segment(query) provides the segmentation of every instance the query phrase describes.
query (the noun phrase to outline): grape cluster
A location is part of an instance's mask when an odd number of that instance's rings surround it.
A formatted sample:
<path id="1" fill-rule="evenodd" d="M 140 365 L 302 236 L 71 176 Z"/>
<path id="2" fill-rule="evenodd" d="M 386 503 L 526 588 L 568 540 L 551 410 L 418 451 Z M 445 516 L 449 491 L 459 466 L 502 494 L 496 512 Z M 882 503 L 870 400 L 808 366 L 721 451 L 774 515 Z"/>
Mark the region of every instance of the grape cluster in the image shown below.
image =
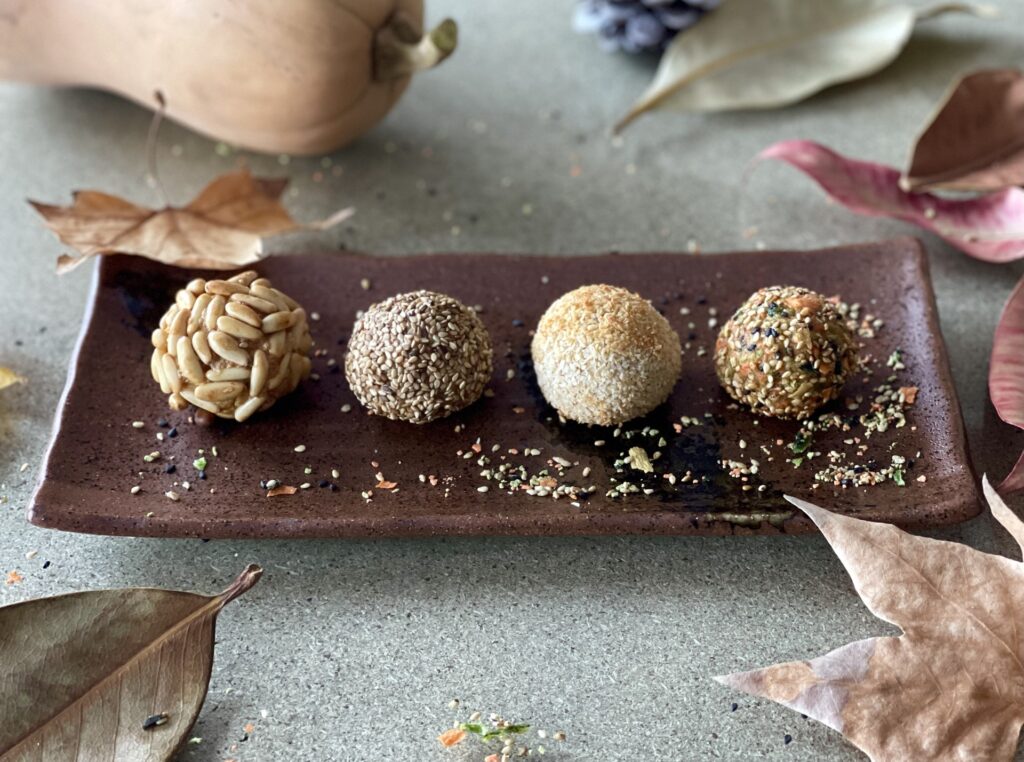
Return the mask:
<path id="1" fill-rule="evenodd" d="M 704 13 L 717 7 L 719 0 L 580 0 L 574 13 L 573 25 L 577 32 L 597 35 L 601 47 L 609 51 L 621 51 L 629 53 L 638 53 L 651 51 L 660 52 L 680 32 L 694 25 Z"/>

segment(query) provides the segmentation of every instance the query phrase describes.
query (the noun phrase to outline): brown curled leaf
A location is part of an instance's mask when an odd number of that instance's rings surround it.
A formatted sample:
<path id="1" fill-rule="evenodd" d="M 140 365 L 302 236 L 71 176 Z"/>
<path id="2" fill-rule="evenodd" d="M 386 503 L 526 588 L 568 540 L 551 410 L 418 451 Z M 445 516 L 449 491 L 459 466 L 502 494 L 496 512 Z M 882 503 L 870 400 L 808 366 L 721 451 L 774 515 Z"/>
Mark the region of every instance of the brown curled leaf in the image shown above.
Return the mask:
<path id="1" fill-rule="evenodd" d="M 225 605 L 252 587 L 263 573 L 259 566 L 249 566 L 223 593 L 211 597 L 188 592 L 135 588 L 83 592 L 27 601 L 0 608 L 0 648 L 4 655 L 0 670 L 0 760 L 11 762 L 48 759 L 115 759 L 121 762 L 168 760 L 187 738 L 205 698 L 212 667 L 215 619 Z"/>
<path id="2" fill-rule="evenodd" d="M 92 256 L 117 253 L 138 255 L 167 264 L 188 268 L 233 269 L 257 261 L 264 253 L 263 238 L 304 229 L 327 229 L 352 215 L 353 209 L 343 209 L 322 222 L 307 224 L 296 223 L 280 201 L 288 180 L 256 178 L 247 169 L 220 175 L 203 189 L 195 199 L 183 207 L 146 208 L 109 194 L 91 190 L 74 192 L 72 205 L 64 207 L 29 201 L 60 240 L 79 253 L 59 256 L 57 269 L 60 274 L 71 270 Z"/>
<path id="3" fill-rule="evenodd" d="M 733 688 L 781 703 L 835 729 L 875 760 L 1010 760 L 1014 757 L 1024 716 L 1024 645 L 1018 635 L 1024 623 L 1024 564 L 961 544 L 910 535 L 888 524 L 870 522 L 833 513 L 800 500 L 787 498 L 814 521 L 846 568 L 860 597 L 875 616 L 902 629 L 901 636 L 871 638 L 851 643 L 819 657 L 716 678 Z M 983 485 L 993 516 L 1024 550 L 1024 523 L 1009 509 L 985 479 Z"/>
<path id="4" fill-rule="evenodd" d="M 1024 72 L 1012 69 L 973 71 L 956 82 L 931 120 L 917 139 L 908 168 L 900 182 L 905 190 L 945 189 L 952 190 L 993 191 L 1024 184 Z"/>

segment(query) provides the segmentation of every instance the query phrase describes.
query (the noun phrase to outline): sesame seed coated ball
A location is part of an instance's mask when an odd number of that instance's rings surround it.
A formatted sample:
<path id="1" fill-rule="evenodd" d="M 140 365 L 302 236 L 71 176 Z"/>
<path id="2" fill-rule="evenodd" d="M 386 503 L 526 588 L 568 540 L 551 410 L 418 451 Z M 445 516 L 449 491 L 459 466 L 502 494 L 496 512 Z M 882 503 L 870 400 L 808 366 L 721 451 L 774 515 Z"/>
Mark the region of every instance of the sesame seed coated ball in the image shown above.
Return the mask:
<path id="1" fill-rule="evenodd" d="M 305 312 L 293 299 L 253 271 L 246 271 L 225 280 L 194 279 L 176 293 L 175 302 L 169 307 L 152 333 L 151 373 L 174 410 L 183 410 L 191 406 L 217 416 L 243 422 L 257 412 L 268 409 L 279 399 L 295 390 L 301 381 L 310 375 L 311 362 L 308 356 L 312 343 Z"/>
<path id="2" fill-rule="evenodd" d="M 804 419 L 826 402 L 838 397 L 845 381 L 858 367 L 858 350 L 854 337 L 834 304 L 820 294 L 804 288 L 775 286 L 758 290 L 743 304 L 723 327 L 716 342 L 715 359 L 716 370 L 723 387 L 734 399 L 751 407 L 754 412 L 774 417 Z"/>
<path id="3" fill-rule="evenodd" d="M 590 285 L 573 290 L 556 300 L 541 317 L 532 344 L 532 356 L 539 386 L 546 399 L 563 417 L 587 424 L 612 425 L 645 415 L 667 399 L 681 372 L 681 351 L 679 338 L 667 321 L 647 300 L 625 289 L 607 285 Z"/>
<path id="4" fill-rule="evenodd" d="M 355 324 L 345 360 L 346 376 L 354 394 L 370 412 L 395 420 L 424 424 L 462 409 L 479 399 L 492 374 L 492 346 L 485 327 L 475 312 L 454 298 L 430 291 L 419 291 L 397 295 L 371 306 Z"/>

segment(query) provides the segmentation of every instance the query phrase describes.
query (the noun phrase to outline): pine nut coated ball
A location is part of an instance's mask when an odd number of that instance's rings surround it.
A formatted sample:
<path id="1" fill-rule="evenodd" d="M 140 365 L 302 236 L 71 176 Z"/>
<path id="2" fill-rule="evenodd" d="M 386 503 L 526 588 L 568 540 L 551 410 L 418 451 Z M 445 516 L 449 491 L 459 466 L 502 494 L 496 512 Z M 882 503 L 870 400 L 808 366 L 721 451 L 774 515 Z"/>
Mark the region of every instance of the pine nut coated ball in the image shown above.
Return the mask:
<path id="1" fill-rule="evenodd" d="M 312 344 L 305 312 L 296 302 L 254 271 L 246 271 L 225 280 L 195 279 L 180 290 L 152 334 L 151 373 L 174 410 L 183 410 L 190 405 L 218 416 L 243 422 L 257 412 L 269 408 L 279 399 L 294 390 L 310 373 L 311 364 L 308 354 Z"/>

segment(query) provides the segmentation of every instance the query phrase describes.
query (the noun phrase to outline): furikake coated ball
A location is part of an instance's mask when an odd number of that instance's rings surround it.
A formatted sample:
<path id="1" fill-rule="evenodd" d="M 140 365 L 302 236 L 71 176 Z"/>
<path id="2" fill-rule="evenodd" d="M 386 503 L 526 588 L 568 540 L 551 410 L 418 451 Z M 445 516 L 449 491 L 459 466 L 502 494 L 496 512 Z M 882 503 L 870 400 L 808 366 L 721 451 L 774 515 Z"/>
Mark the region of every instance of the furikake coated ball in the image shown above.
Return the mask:
<path id="1" fill-rule="evenodd" d="M 583 423 L 605 425 L 619 424 L 648 413 L 667 399 L 681 372 L 681 351 L 679 338 L 662 315 L 646 300 L 626 289 L 605 285 L 583 286 L 564 295 L 551 305 L 540 319 L 531 347 L 538 384 L 546 399 L 563 417 Z"/>
<path id="2" fill-rule="evenodd" d="M 838 397 L 845 382 L 858 366 L 858 348 L 854 337 L 834 304 L 820 294 L 804 288 L 775 286 L 758 290 L 743 304 L 723 327 L 717 340 L 715 354 L 716 371 L 725 390 L 736 400 L 750 406 L 754 412 L 774 417 L 804 419 L 827 402 Z"/>
<path id="3" fill-rule="evenodd" d="M 226 279 L 194 279 L 176 293 L 175 299 L 152 333 L 151 373 L 174 410 L 183 410 L 191 405 L 219 417 L 244 422 L 256 412 L 268 409 L 279 399 L 295 390 L 301 381 L 310 375 L 311 362 L 308 356 L 312 343 L 305 312 L 294 299 L 277 289 L 254 271 L 247 271 Z"/>
<path id="4" fill-rule="evenodd" d="M 491 377 L 493 351 L 488 333 L 476 313 L 454 298 L 430 291 L 419 291 L 395 296 L 370 307 L 355 325 L 345 360 L 346 376 L 354 394 L 370 412 L 395 420 L 424 424 L 462 409 L 479 399 Z"/>

